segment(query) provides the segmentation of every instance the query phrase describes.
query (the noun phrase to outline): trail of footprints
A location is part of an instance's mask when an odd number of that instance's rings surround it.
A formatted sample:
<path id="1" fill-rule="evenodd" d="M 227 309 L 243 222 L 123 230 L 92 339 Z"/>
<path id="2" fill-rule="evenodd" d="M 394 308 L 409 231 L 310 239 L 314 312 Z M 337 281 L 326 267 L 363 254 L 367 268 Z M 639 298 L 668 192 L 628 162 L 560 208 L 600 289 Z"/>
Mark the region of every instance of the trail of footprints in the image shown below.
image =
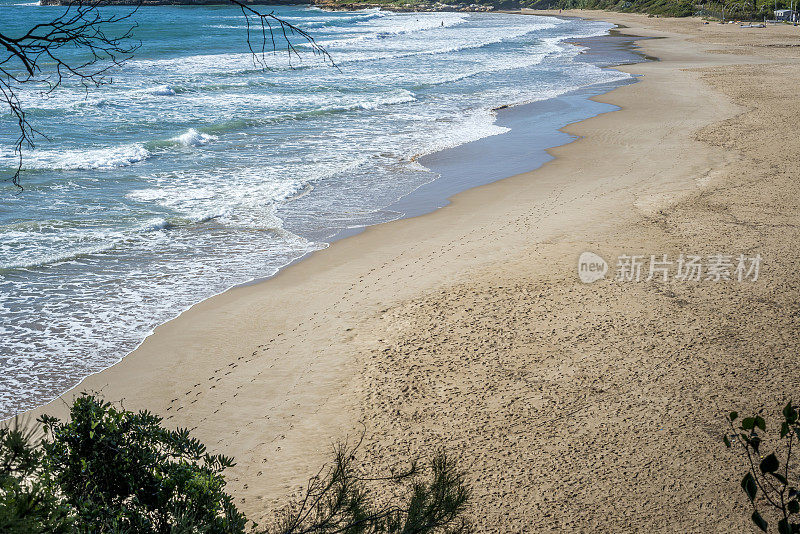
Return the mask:
<path id="1" fill-rule="evenodd" d="M 409 268 L 413 265 L 429 265 L 467 242 L 471 242 L 474 235 L 480 231 L 485 232 L 485 227 L 474 227 L 459 238 L 451 242 L 434 254 L 429 254 L 426 260 L 417 259 L 397 267 L 382 276 L 374 276 L 372 281 L 366 281 L 376 271 L 385 271 L 391 265 L 397 266 L 403 257 L 409 253 L 417 250 L 416 247 L 400 252 L 397 256 L 370 270 L 347 288 L 339 299 L 323 310 L 312 313 L 307 321 L 296 325 L 289 331 L 295 333 L 301 328 L 311 329 L 322 326 L 320 317 L 328 317 L 330 313 L 338 311 L 339 305 L 356 293 L 362 294 L 370 288 L 377 288 L 382 280 L 393 278 L 399 272 L 412 272 L 406 277 L 414 278 L 414 271 Z M 199 382 L 181 396 L 172 399 L 166 411 L 171 412 L 165 419 L 171 419 L 186 406 L 186 401 L 190 398 L 189 405 L 195 404 L 203 395 L 214 391 L 222 380 L 241 369 L 247 369 L 243 365 L 262 358 L 275 350 L 285 333 L 281 332 L 266 343 L 259 346 L 251 355 L 238 357 L 236 361 L 215 370 L 205 382 Z M 566 188 L 562 187 L 551 195 L 549 207 L 531 210 L 514 219 L 514 226 L 524 224 L 528 233 L 544 219 L 563 206 L 590 193 L 586 192 L 579 196 L 564 200 L 561 198 Z M 292 395 L 303 382 L 308 372 L 322 355 L 318 352 L 316 356 L 310 359 L 303 367 L 279 401 L 271 406 L 265 407 L 263 419 L 268 419 L 274 410 L 287 404 L 295 397 Z M 294 341 L 279 354 L 274 355 L 270 364 L 263 367 L 251 377 L 249 382 L 253 383 L 266 372 L 273 368 L 279 359 L 289 355 L 297 348 L 299 343 Z M 520 228 L 510 228 L 501 224 L 494 224 L 487 236 L 491 238 L 499 237 L 501 232 L 520 232 Z M 228 403 L 228 399 L 222 399 L 212 412 L 199 419 L 198 425 L 205 422 L 219 412 Z M 271 439 L 260 442 L 248 452 L 253 452 L 259 447 L 274 443 L 285 438 L 285 433 L 281 433 Z M 238 428 L 230 435 L 220 439 L 217 444 L 222 445 L 230 438 L 239 434 L 243 428 Z M 235 387 L 234 398 L 238 396 L 243 384 Z M 247 428 L 255 424 L 255 419 L 242 427 Z M 294 429 L 294 423 L 290 423 L 288 430 Z M 313 412 L 318 413 L 322 405 Z M 599 184 L 595 190 L 601 189 Z M 461 253 L 454 257 L 462 257 Z M 261 463 L 267 462 L 265 457 Z"/>
<path id="2" fill-rule="evenodd" d="M 383 277 L 375 277 L 374 282 L 363 285 L 364 279 L 379 268 L 374 268 L 369 270 L 367 274 L 360 277 L 357 283 L 352 284 L 343 294 L 340 298 L 339 302 L 346 300 L 358 286 L 359 293 L 363 293 L 367 288 L 377 286 Z M 265 353 L 269 348 L 270 344 L 274 343 L 284 333 L 280 333 L 274 338 L 267 343 L 259 346 L 248 359 L 244 356 L 237 358 L 237 362 L 248 363 L 254 359 L 260 357 L 259 353 Z M 220 381 L 226 376 L 230 375 L 239 365 L 239 363 L 233 362 L 228 364 L 229 370 L 225 368 L 216 369 L 208 381 L 215 383 Z M 474 228 L 455 241 L 452 242 L 441 251 L 440 254 L 450 252 L 482 228 Z M 311 316 L 311 327 L 320 326 L 319 322 L 314 319 L 321 314 L 326 316 L 329 312 L 336 311 L 336 303 L 330 306 L 321 312 L 314 312 Z M 399 259 L 406 254 L 407 251 L 403 251 L 392 260 L 384 262 L 380 269 L 385 269 L 392 264 L 396 264 Z M 195 397 L 200 397 L 204 390 L 196 390 L 203 384 L 199 383 L 194 385 L 192 389 L 184 393 L 186 397 L 195 391 Z M 319 356 L 306 363 L 305 369 L 298 375 L 301 379 Z M 273 410 L 289 401 L 291 396 L 284 396 L 284 400 L 273 406 L 269 409 Z M 530 221 L 531 215 L 518 217 L 514 222 Z M 494 230 L 490 231 L 489 236 L 496 236 L 502 227 L 496 225 Z M 294 391 L 299 384 L 300 380 L 296 380 L 287 392 L 290 393 Z M 249 381 L 254 382 L 258 376 L 261 376 L 266 369 L 262 369 Z M 434 260 L 434 256 L 430 256 L 421 264 L 428 265 Z M 288 349 L 283 355 L 290 355 L 291 349 L 296 349 L 296 344 L 291 344 Z M 167 409 L 169 412 L 175 406 L 173 405 L 181 399 L 175 398 Z M 414 264 L 420 263 L 419 259 L 403 266 L 404 270 Z M 305 324 L 301 322 L 290 331 L 295 332 Z M 394 269 L 385 276 L 388 278 L 395 274 L 398 270 Z M 541 221 L 546 214 L 537 217 L 535 222 Z M 220 407 L 227 403 L 227 400 L 222 400 L 219 404 Z M 216 388 L 216 384 L 212 384 L 208 390 Z M 197 403 L 197 398 L 191 400 L 191 404 Z M 184 406 L 178 406 L 175 411 L 181 410 Z M 206 421 L 209 417 L 203 417 L 200 422 Z M 562 206 L 565 202 L 557 203 L 557 207 Z M 563 190 L 554 195 L 558 198 Z M 221 408 L 217 408 L 213 413 L 218 413 Z M 273 362 L 267 369 L 274 367 Z M 240 389 L 244 386 L 240 385 L 236 389 Z M 264 417 L 269 419 L 269 414 Z M 239 395 L 235 392 L 234 397 Z M 226 369 L 222 375 L 219 374 Z M 455 256 L 460 257 L 461 253 Z M 239 430 L 234 433 L 238 434 Z M 247 426 L 254 422 L 250 422 Z M 408 276 L 413 277 L 413 274 Z"/>

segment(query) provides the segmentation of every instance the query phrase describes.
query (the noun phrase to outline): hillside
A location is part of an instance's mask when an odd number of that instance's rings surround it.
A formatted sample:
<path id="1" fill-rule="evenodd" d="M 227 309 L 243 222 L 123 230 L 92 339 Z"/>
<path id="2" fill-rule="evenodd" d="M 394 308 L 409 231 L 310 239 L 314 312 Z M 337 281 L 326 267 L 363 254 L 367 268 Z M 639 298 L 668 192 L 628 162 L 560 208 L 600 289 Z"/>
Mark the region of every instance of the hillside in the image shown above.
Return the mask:
<path id="1" fill-rule="evenodd" d="M 326 9 L 339 10 L 354 10 L 370 8 L 379 8 L 392 11 L 481 11 L 514 10 L 522 8 L 541 9 L 572 9 L 605 10 L 629 13 L 643 13 L 655 16 L 682 17 L 695 15 L 713 18 L 721 18 L 723 3 L 715 2 L 694 3 L 688 0 L 474 0 L 460 2 L 456 0 L 255 0 L 246 0 L 245 3 L 256 5 L 276 5 L 313 4 Z M 785 0 L 774 1 L 760 0 L 742 0 L 738 2 L 724 2 L 726 18 L 746 20 L 760 20 L 764 18 L 772 18 L 772 10 L 790 7 Z M 106 0 L 109 5 L 213 5 L 226 4 L 225 0 Z M 41 5 L 69 5 L 76 0 L 41 0 Z"/>

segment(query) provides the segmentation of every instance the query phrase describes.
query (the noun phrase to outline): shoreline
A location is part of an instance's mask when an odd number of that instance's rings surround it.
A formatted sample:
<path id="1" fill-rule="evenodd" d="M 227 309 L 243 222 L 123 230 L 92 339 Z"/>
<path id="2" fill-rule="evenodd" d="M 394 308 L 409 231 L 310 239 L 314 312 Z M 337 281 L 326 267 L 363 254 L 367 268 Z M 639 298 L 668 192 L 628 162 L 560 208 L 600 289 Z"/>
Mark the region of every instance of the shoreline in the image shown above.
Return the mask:
<path id="1" fill-rule="evenodd" d="M 67 395 L 73 394 L 81 389 L 85 381 L 117 365 L 137 351 L 142 344 L 162 325 L 178 319 L 197 305 L 236 289 L 256 286 L 272 279 L 284 270 L 305 260 L 339 241 L 359 234 L 369 227 L 428 214 L 448 205 L 452 196 L 473 188 L 507 178 L 517 173 L 509 171 L 497 174 L 491 178 L 474 175 L 469 183 L 447 184 L 448 180 L 440 176 L 438 171 L 423 164 L 437 178 L 414 189 L 381 210 L 398 213 L 397 217 L 388 221 L 342 229 L 324 238 L 325 248 L 313 250 L 281 266 L 274 274 L 261 276 L 239 283 L 186 308 L 170 319 L 156 326 L 133 348 L 112 365 L 81 378 L 75 385 L 56 395 L 50 400 L 40 405 L 18 412 L 17 416 L 32 412 L 37 413 Z M 615 109 L 597 109 L 589 112 L 587 107 L 586 112 L 578 118 L 553 120 L 552 130 L 531 151 L 536 155 L 524 154 L 530 164 L 517 165 L 517 172 L 525 172 L 535 170 L 552 158 L 548 154 L 549 149 L 573 142 L 575 138 L 565 134 L 561 130 L 568 125 Z M 503 104 L 493 109 L 494 126 L 506 121 L 521 109 L 550 102 L 558 102 L 575 97 L 589 104 L 591 99 L 585 95 L 603 94 L 612 90 L 617 86 L 636 82 L 635 78 L 621 80 L 586 86 L 541 100 L 511 104 Z M 639 61 L 651 60 L 639 53 L 633 43 L 634 37 L 615 33 L 617 29 L 610 29 L 611 35 L 580 38 L 583 44 L 572 42 L 571 38 L 563 41 L 568 44 L 587 48 L 586 52 L 591 52 L 593 47 L 600 49 L 607 47 L 605 39 L 617 37 L 629 43 L 623 45 L 626 54 L 641 58 Z M 496 138 L 506 136 L 510 131 L 503 134 L 496 134 L 463 144 L 420 155 L 417 162 L 432 161 L 435 165 L 441 155 L 490 142 L 496 142 Z M 605 69 L 614 69 L 620 64 L 612 63 L 601 67 Z M 318 236 L 300 235 L 305 238 L 317 241 Z M 16 416 L 10 416 L 0 420 L 11 420 Z M 631 64 L 631 60 L 621 64 Z"/>
<path id="2" fill-rule="evenodd" d="M 62 416 L 66 414 L 64 399 L 76 394 L 80 391 L 94 391 L 101 392 L 109 399 L 105 388 L 115 382 L 124 381 L 126 372 L 117 370 L 123 365 L 136 358 L 144 346 L 152 344 L 153 338 L 166 328 L 179 330 L 180 326 L 175 328 L 174 323 L 184 321 L 202 308 L 215 308 L 219 307 L 215 301 L 224 301 L 224 305 L 230 305 L 242 297 L 237 294 L 250 290 L 257 290 L 291 274 L 292 269 L 304 266 L 322 253 L 328 253 L 336 245 L 341 245 L 380 228 L 410 220 L 426 218 L 447 209 L 462 196 L 480 189 L 511 180 L 521 175 L 512 175 L 466 189 L 441 199 L 444 203 L 440 206 L 426 209 L 421 213 L 351 230 L 346 230 L 333 237 L 326 248 L 310 252 L 283 267 L 274 275 L 242 283 L 191 306 L 172 319 L 159 325 L 133 350 L 112 366 L 87 376 L 76 385 L 45 404 L 18 414 L 24 417 L 46 413 Z M 523 174 L 532 173 L 555 159 L 551 153 L 553 149 L 574 144 L 581 137 L 567 133 L 572 139 L 545 150 L 550 159 L 537 165 Z M 625 34 L 634 44 L 633 49 L 638 48 L 638 39 L 646 39 L 650 37 Z M 617 108 L 599 113 L 609 113 L 621 111 L 621 106 L 613 106 Z M 175 416 L 163 411 L 160 415 L 166 415 L 167 423 Z M 594 97 L 589 99 L 607 105 L 601 98 Z M 562 133 L 575 122 L 558 129 Z M 104 378 L 113 372 L 120 377 Z M 616 89 L 612 89 L 599 96 L 607 96 Z M 151 350 L 147 350 L 147 358 L 153 358 Z M 443 152 L 448 152 L 460 147 L 447 148 Z M 502 111 L 516 107 L 510 106 L 497 110 Z M 621 66 L 612 65 L 606 68 L 616 69 Z M 431 158 L 436 153 L 423 156 Z M 585 120 L 598 116 L 594 114 Z M 126 396 L 119 399 L 128 401 Z M 277 340 L 278 334 L 270 342 Z M 104 384 L 96 388 L 95 384 Z M 513 13 L 525 14 L 521 11 Z M 172 402 L 180 399 L 176 397 Z"/>
<path id="3" fill-rule="evenodd" d="M 330 443 L 367 426 L 366 453 L 389 465 L 445 444 L 469 463 L 480 531 L 585 528 L 614 531 L 653 527 L 677 531 L 734 530 L 747 522 L 728 502 L 738 486 L 734 470 L 717 456 L 723 410 L 773 408 L 785 403 L 775 383 L 788 395 L 799 385 L 792 371 L 799 326 L 791 322 L 799 290 L 792 251 L 800 207 L 793 203 L 792 158 L 776 160 L 769 136 L 749 137 L 747 131 L 787 133 L 793 126 L 778 107 L 764 124 L 764 105 L 746 81 L 784 88 L 800 63 L 792 49 L 759 49 L 761 36 L 747 37 L 756 44 L 725 46 L 737 28 L 700 28 L 697 20 L 658 19 L 614 13 L 579 14 L 626 25 L 625 34 L 662 38 L 639 42 L 643 51 L 662 60 L 621 67 L 644 77 L 593 100 L 622 108 L 563 128 L 578 140 L 549 150 L 554 158 L 540 168 L 459 193 L 444 210 L 375 226 L 307 258 L 262 284 L 237 288 L 203 302 L 157 330 L 133 354 L 79 386 L 167 417 L 165 423 L 188 427 L 211 449 L 237 458 L 228 483 L 241 508 L 256 520 L 292 492 L 326 460 Z M 575 260 L 583 249 L 609 257 L 624 252 L 716 252 L 762 251 L 771 266 L 758 284 L 743 286 L 621 284 L 608 280 L 589 286 L 576 281 Z M 745 147 L 769 156 L 772 168 L 743 154 Z M 786 66 L 766 79 L 761 72 L 777 62 Z M 778 45 L 792 29 L 772 28 Z M 780 214 L 764 213 L 769 200 L 780 203 Z M 770 86 L 766 98 L 790 98 Z"/>

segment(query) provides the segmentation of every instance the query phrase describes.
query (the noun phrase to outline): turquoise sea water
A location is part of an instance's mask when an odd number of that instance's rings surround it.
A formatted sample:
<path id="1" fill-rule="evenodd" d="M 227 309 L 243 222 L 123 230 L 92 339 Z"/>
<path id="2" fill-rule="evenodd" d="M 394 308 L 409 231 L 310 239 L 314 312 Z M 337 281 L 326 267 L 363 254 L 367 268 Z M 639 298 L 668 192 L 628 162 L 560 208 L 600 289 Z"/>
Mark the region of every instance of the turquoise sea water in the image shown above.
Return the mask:
<path id="1" fill-rule="evenodd" d="M 611 24 L 519 15 L 454 13 L 325 12 L 311 7 L 291 6 L 275 8 L 281 16 L 312 33 L 340 66 L 337 71 L 309 54 L 289 68 L 285 55 L 268 56 L 271 70 L 259 69 L 247 52 L 242 14 L 232 7 L 143 7 L 135 16 L 142 45 L 132 60 L 113 73 L 114 84 L 87 91 L 72 81 L 47 97 L 30 88 L 19 92 L 32 123 L 50 138 L 25 153 L 22 195 L 8 181 L 0 184 L 0 417 L 34 406 L 75 385 L 81 378 L 110 366 L 139 344 L 152 329 L 197 302 L 243 282 L 271 275 L 294 259 L 324 246 L 338 232 L 403 216 L 385 208 L 438 176 L 415 161 L 419 156 L 507 131 L 494 123 L 493 107 L 548 99 L 581 87 L 623 79 L 628 75 L 575 60 L 581 50 L 564 39 L 605 35 Z M 21 27 L 55 16 L 62 8 L 0 0 L 0 28 Z M 0 173 L 12 175 L 14 123 L 5 115 L 0 121 Z"/>

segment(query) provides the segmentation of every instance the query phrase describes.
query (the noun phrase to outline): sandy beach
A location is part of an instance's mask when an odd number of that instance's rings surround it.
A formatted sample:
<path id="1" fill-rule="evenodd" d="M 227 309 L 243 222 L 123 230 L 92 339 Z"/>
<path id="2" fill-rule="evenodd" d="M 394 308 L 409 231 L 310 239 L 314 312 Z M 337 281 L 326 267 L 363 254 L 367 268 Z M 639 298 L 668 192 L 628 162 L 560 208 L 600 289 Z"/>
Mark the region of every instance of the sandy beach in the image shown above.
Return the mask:
<path id="1" fill-rule="evenodd" d="M 797 244 L 800 240 L 799 133 L 800 28 L 782 25 L 762 29 L 615 13 L 575 11 L 562 14 L 617 22 L 625 34 L 656 38 L 639 41 L 641 51 L 660 60 L 620 67 L 642 78 L 595 99 L 622 108 L 565 128 L 578 141 L 550 150 L 555 159 L 536 170 L 457 194 L 449 206 L 427 215 L 374 226 L 314 254 L 267 281 L 238 288 L 201 303 L 159 329 L 119 364 L 85 380 L 77 390 L 97 391 L 131 409 L 146 408 L 166 418 L 166 424 L 187 427 L 212 450 L 237 458 L 228 486 L 243 511 L 256 520 L 285 501 L 329 456 L 331 443 L 366 430 L 364 455 L 380 469 L 443 446 L 463 460 L 473 492 L 471 515 L 481 532 L 582 531 L 732 532 L 750 529 L 739 484 L 742 468 L 720 442 L 727 410 L 776 412 L 800 386 L 796 365 L 800 320 Z M 577 278 L 577 257 L 584 251 L 596 252 L 614 266 L 619 255 L 742 254 L 764 258 L 757 281 L 615 281 L 612 277 L 587 285 Z M 34 413 L 64 414 L 64 402 L 57 400 Z"/>

